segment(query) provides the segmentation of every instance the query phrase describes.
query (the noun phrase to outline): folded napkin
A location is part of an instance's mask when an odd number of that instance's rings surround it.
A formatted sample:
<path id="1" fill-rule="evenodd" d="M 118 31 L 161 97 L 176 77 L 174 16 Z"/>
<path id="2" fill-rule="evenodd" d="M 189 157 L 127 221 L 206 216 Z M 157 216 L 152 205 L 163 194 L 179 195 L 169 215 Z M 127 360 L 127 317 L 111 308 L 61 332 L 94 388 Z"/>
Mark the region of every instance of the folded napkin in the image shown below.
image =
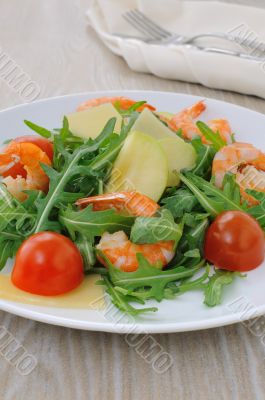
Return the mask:
<path id="1" fill-rule="evenodd" d="M 253 40 L 257 49 L 254 54 L 258 55 L 258 48 L 261 41 L 265 42 L 265 9 L 233 4 L 224 3 L 216 1 L 191 1 L 165 0 L 161 1 L 149 0 L 92 0 L 87 15 L 90 23 L 108 48 L 116 54 L 122 56 L 132 70 L 142 72 L 151 73 L 163 78 L 199 83 L 208 87 L 234 91 L 242 93 L 255 95 L 265 98 L 265 61 L 256 61 L 241 59 L 237 57 L 213 53 L 209 53 L 179 45 L 171 45 L 167 46 L 147 44 L 135 39 L 122 39 L 112 35 L 117 33 L 125 35 L 140 36 L 138 32 L 127 23 L 122 17 L 123 12 L 137 8 L 166 29 L 182 35 L 189 36 L 199 33 L 212 32 L 230 32 L 240 37 L 240 43 L 235 47 L 243 52 L 251 54 L 251 50 L 245 46 L 245 40 Z M 211 47 L 221 43 L 211 40 Z"/>

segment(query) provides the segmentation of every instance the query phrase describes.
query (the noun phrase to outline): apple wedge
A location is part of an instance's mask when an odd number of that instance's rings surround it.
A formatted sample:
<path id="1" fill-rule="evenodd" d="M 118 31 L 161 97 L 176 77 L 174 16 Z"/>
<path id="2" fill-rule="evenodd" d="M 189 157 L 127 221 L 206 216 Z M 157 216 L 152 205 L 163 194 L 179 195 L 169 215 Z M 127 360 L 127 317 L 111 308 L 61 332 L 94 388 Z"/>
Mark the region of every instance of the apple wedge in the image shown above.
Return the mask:
<path id="1" fill-rule="evenodd" d="M 158 141 L 150 136 L 138 131 L 135 131 L 130 133 L 126 139 L 122 148 L 114 164 L 108 184 L 107 184 L 105 192 L 110 193 L 110 192 L 127 191 L 135 190 L 149 197 L 155 201 L 158 201 L 162 195 L 167 185 L 168 179 L 168 164 L 166 155 Z"/>
<path id="2" fill-rule="evenodd" d="M 167 158 L 169 168 L 169 172 L 167 186 L 175 186 L 179 184 L 179 179 L 173 172 L 174 170 L 179 171 L 184 168 L 191 169 L 195 165 L 196 159 L 196 153 L 192 145 L 186 142 L 167 127 L 149 110 L 145 109 L 141 114 L 133 125 L 132 130 L 137 130 L 155 139 L 159 142 L 163 149 Z M 164 113 L 156 113 L 170 118 L 174 114 Z"/>
<path id="3" fill-rule="evenodd" d="M 137 119 L 134 124 L 132 128 L 132 131 L 139 131 L 146 134 L 151 136 L 156 139 L 162 139 L 166 137 L 171 137 L 173 138 L 177 135 L 172 131 L 155 116 L 150 110 L 146 108 Z"/>
<path id="4" fill-rule="evenodd" d="M 116 133 L 120 133 L 122 118 L 121 116 L 112 104 L 107 103 L 86 110 L 73 113 L 66 115 L 69 123 L 69 128 L 72 133 L 77 136 L 83 138 L 87 139 L 91 138 L 93 139 L 97 137 L 101 132 L 106 124 L 111 118 L 116 117 L 116 122 L 115 129 Z"/>
<path id="5" fill-rule="evenodd" d="M 182 139 L 177 136 L 173 138 L 165 138 L 158 141 L 165 153 L 168 161 L 169 172 L 167 186 L 177 186 L 180 182 L 178 176 L 172 171 L 176 170 L 178 172 L 183 169 L 191 169 L 195 166 L 197 157 L 196 152 L 191 144 L 187 143 Z"/>

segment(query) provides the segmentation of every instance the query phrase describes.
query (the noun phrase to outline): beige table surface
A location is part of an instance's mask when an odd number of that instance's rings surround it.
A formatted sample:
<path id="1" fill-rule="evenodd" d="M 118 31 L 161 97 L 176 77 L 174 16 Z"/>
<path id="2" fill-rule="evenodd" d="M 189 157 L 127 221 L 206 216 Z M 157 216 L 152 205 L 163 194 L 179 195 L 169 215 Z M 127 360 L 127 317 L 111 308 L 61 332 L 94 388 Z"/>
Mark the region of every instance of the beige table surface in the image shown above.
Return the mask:
<path id="1" fill-rule="evenodd" d="M 86 332 L 51 326 L 17 317 L 0 311 L 0 340 L 4 328 L 37 359 L 37 367 L 28 376 L 21 376 L 18 369 L 7 362 L 0 347 L 0 399 L 8 400 L 99 399 L 117 400 L 138 399 L 151 400 L 188 399 L 204 400 L 213 399 L 265 399 L 265 349 L 260 338 L 241 324 L 215 329 L 189 333 L 154 335 L 155 338 L 174 359 L 173 366 L 165 373 L 159 374 L 130 347 L 126 344 L 123 335 Z M 265 102 L 257 98 L 208 89 L 198 85 L 164 80 L 151 76 L 130 71 L 124 61 L 107 50 L 88 26 L 84 15 L 88 0 L 0 0 L 0 48 L 19 64 L 41 88 L 40 98 L 84 91 L 106 89 L 147 89 L 180 92 L 215 98 L 238 104 L 265 113 Z M 21 98 L 0 79 L 0 109 L 24 102 Z M 263 5 L 265 0 L 244 1 L 244 3 Z"/>

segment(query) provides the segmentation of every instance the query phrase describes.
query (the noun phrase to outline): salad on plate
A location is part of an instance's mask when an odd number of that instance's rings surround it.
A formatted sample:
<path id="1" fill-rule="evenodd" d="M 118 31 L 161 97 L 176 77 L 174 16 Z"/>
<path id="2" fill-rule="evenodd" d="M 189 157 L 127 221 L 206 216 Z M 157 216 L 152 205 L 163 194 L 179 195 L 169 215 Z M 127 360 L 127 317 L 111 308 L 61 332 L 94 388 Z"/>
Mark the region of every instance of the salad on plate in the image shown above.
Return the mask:
<path id="1" fill-rule="evenodd" d="M 265 201 L 265 154 L 251 144 L 238 142 L 229 122 L 224 119 L 211 120 L 206 123 L 199 120 L 207 105 L 202 101 L 175 113 L 161 112 L 145 101 L 135 101 L 125 97 L 104 97 L 89 100 L 80 105 L 76 111 L 65 116 L 61 129 L 49 130 L 26 120 L 25 124 L 37 134 L 17 137 L 3 145 L 0 155 L 0 269 L 4 268 L 9 258 L 16 257 L 10 278 L 15 287 L 30 294 L 51 297 L 70 293 L 80 286 L 87 275 L 98 274 L 102 277 L 96 284 L 103 285 L 110 299 L 121 311 L 133 315 L 156 311 L 157 307 L 149 306 L 148 300 L 174 299 L 186 292 L 197 290 L 202 292 L 205 306 L 214 307 L 222 302 L 224 288 L 236 279 L 247 279 L 245 273 L 259 266 L 264 259 Z"/>

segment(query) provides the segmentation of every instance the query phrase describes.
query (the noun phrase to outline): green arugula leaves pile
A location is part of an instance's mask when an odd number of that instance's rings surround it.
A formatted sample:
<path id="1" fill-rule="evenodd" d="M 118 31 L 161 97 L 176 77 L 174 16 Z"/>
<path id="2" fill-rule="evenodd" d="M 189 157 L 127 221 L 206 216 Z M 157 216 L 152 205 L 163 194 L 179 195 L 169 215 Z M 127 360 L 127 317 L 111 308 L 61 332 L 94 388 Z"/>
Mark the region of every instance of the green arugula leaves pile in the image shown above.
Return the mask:
<path id="1" fill-rule="evenodd" d="M 225 271 L 214 271 L 205 263 L 203 251 L 204 235 L 212 219 L 225 210 L 244 210 L 257 219 L 261 226 L 265 229 L 265 194 L 252 191 L 248 191 L 252 196 L 259 200 L 260 204 L 249 209 L 241 199 L 239 188 L 232 174 L 225 175 L 224 190 L 217 189 L 213 183 L 209 182 L 213 158 L 216 153 L 225 143 L 219 134 L 214 132 L 201 121 L 196 124 L 210 144 L 203 144 L 200 138 L 194 139 L 192 144 L 197 154 L 197 164 L 191 172 L 183 171 L 179 174 L 181 181 L 180 187 L 169 189 L 165 192 L 160 202 L 160 210 L 152 217 L 135 217 L 119 214 L 115 210 L 93 211 L 92 205 L 80 211 L 74 204 L 79 198 L 102 193 L 115 160 L 131 128 L 139 114 L 136 110 L 146 102 L 138 102 L 126 111 L 122 110 L 119 103 L 115 104 L 124 121 L 119 135 L 115 133 L 115 118 L 110 119 L 99 136 L 95 139 L 84 140 L 73 135 L 65 117 L 61 129 L 51 131 L 25 120 L 26 125 L 40 135 L 53 141 L 54 145 L 54 154 L 53 167 L 41 165 L 50 180 L 49 190 L 47 194 L 36 191 L 28 191 L 27 200 L 21 203 L 13 198 L 6 189 L 4 185 L 0 184 L 0 270 L 4 267 L 8 259 L 14 256 L 22 242 L 34 233 L 47 230 L 59 232 L 70 237 L 79 249 L 84 261 L 85 273 L 99 272 L 103 277 L 99 284 L 103 284 L 113 303 L 122 311 L 135 316 L 143 313 L 156 311 L 157 307 L 134 307 L 134 303 L 144 304 L 149 300 L 160 301 L 173 298 L 191 290 L 200 290 L 204 295 L 204 303 L 208 306 L 214 306 L 220 303 L 224 287 L 230 284 L 238 274 Z M 173 241 L 175 256 L 164 271 L 161 264 L 151 265 L 141 253 L 137 254 L 139 268 L 134 272 L 124 272 L 114 267 L 104 254 L 96 250 L 96 243 L 104 232 L 112 233 L 123 230 L 132 242 L 139 245 L 153 244 L 162 241 Z M 97 254 L 109 268 L 101 268 L 97 262 Z"/>
<path id="2" fill-rule="evenodd" d="M 69 220 L 64 224 L 67 215 L 71 217 L 74 212 L 72 208 L 75 201 L 81 197 L 86 196 L 92 193 L 97 193 L 99 180 L 107 176 L 107 173 L 120 150 L 136 117 L 133 112 L 127 124 L 123 124 L 120 135 L 114 134 L 115 118 L 109 120 L 102 132 L 95 140 L 83 140 L 74 136 L 69 129 L 67 120 L 65 118 L 62 129 L 53 132 L 27 121 L 28 126 L 42 136 L 53 138 L 54 144 L 54 157 L 53 168 L 43 164 L 42 167 L 50 179 L 49 191 L 46 196 L 42 192 L 34 191 L 27 191 L 28 199 L 21 203 L 11 196 L 4 185 L 0 185 L 0 251 L 1 255 L 0 264 L 0 270 L 4 267 L 7 259 L 13 257 L 21 243 L 33 233 L 48 230 L 56 231 L 65 234 L 68 227 L 71 232 Z M 124 228 L 124 224 L 120 224 L 124 219 L 113 211 L 109 211 L 105 219 L 108 225 L 113 224 L 113 231 Z M 85 250 L 83 230 L 78 231 L 78 243 L 84 253 Z M 87 178 L 86 191 L 82 192 L 76 187 Z M 98 218 L 94 216 L 94 230 L 96 230 Z M 88 208 L 84 213 L 80 212 L 80 216 L 90 213 Z M 94 259 L 91 250 L 90 261 Z M 133 223 L 127 223 L 128 227 Z M 92 240 L 89 244 L 91 248 Z"/>

